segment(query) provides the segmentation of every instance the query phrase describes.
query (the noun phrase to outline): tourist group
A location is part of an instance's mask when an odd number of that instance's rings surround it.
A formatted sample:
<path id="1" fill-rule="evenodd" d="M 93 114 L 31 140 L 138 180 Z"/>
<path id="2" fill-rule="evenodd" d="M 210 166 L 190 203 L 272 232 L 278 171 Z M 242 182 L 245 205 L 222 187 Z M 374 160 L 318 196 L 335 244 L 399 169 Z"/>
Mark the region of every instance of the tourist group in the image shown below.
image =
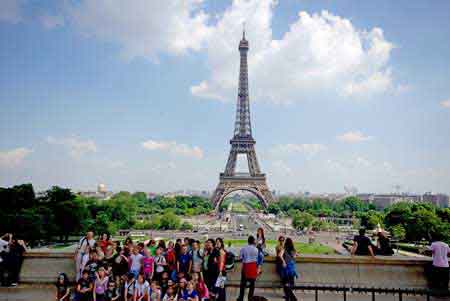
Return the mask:
<path id="1" fill-rule="evenodd" d="M 79 241 L 75 255 L 76 271 L 76 283 L 75 288 L 70 284 L 67 276 L 62 272 L 57 279 L 56 300 L 67 301 L 74 295 L 76 300 L 110 301 L 114 300 L 133 301 L 184 301 L 227 300 L 225 287 L 228 272 L 234 267 L 235 255 L 225 249 L 223 238 L 209 239 L 203 242 L 188 237 L 174 241 L 152 240 L 137 242 L 128 237 L 122 242 L 112 240 L 108 234 L 103 234 L 96 241 L 91 230 Z M 245 247 L 241 248 L 239 256 L 242 266 L 240 291 L 238 301 L 244 300 L 245 288 L 249 287 L 247 300 L 264 300 L 254 296 L 255 281 L 263 271 L 264 256 L 267 255 L 264 232 L 261 227 L 255 236 L 249 236 Z M 291 289 L 297 276 L 295 265 L 296 252 L 292 239 L 279 237 L 277 250 L 277 271 L 283 281 L 287 300 L 297 300 Z"/>

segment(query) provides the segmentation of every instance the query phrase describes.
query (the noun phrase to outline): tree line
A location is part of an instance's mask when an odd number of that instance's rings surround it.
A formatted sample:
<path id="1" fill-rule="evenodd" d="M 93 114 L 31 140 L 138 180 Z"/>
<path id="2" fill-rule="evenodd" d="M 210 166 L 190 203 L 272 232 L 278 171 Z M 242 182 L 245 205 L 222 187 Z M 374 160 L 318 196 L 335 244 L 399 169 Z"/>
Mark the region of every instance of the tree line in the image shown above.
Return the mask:
<path id="1" fill-rule="evenodd" d="M 7 188 L 0 188 L 0 233 L 14 233 L 32 244 L 43 242 L 68 240 L 70 235 L 78 235 L 92 228 L 97 233 L 115 233 L 120 229 L 138 228 L 143 229 L 191 229 L 193 225 L 181 222 L 180 215 L 192 215 L 209 212 L 212 208 L 208 199 L 198 197 L 178 196 L 173 198 L 160 196 L 150 200 L 145 193 L 139 192 L 132 194 L 128 192 L 119 192 L 106 201 L 90 197 L 84 197 L 73 193 L 70 189 L 53 186 L 37 198 L 32 184 L 23 184 Z M 144 215 L 143 221 L 136 218 Z"/>

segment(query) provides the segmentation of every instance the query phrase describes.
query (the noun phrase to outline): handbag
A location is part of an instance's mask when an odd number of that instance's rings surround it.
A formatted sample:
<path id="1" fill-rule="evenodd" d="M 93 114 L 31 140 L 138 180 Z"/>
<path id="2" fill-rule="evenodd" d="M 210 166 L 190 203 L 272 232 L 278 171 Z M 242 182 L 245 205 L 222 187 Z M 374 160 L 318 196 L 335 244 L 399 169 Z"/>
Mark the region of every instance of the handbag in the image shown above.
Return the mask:
<path id="1" fill-rule="evenodd" d="M 226 280 L 226 277 L 221 275 L 219 275 L 215 283 L 215 287 L 222 288 L 224 288 Z"/>

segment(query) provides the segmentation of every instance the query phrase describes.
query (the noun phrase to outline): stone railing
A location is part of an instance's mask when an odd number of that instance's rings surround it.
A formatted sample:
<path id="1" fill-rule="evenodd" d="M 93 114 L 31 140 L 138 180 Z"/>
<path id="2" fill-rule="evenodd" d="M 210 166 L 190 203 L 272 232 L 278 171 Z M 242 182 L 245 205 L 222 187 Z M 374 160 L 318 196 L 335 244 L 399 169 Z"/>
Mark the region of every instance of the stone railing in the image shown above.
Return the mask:
<path id="1" fill-rule="evenodd" d="M 430 263 L 430 258 L 394 257 L 385 257 L 379 256 L 374 259 L 365 256 L 355 257 L 336 255 L 302 255 L 297 260 L 297 270 L 299 274 L 298 284 L 360 286 L 390 288 L 427 288 L 427 283 L 424 271 L 426 265 Z M 54 283 L 59 272 L 65 272 L 73 281 L 75 273 L 73 254 L 67 253 L 48 253 L 28 252 L 25 257 L 21 272 L 21 282 L 28 283 Z M 280 287 L 280 282 L 275 270 L 275 262 L 273 257 L 266 257 L 263 267 L 263 271 L 256 283 L 257 287 Z M 240 263 L 236 262 L 234 270 L 228 272 L 228 279 L 227 284 L 231 286 L 239 286 L 241 267 Z"/>

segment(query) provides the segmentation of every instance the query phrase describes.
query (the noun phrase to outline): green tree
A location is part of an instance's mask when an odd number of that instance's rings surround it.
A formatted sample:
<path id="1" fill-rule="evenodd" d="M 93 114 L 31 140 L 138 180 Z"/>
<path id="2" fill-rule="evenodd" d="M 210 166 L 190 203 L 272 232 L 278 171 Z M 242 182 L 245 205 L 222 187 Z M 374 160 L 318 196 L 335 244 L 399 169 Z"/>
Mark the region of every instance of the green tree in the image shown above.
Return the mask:
<path id="1" fill-rule="evenodd" d="M 297 211 L 297 213 L 292 216 L 292 226 L 296 229 L 302 230 L 305 228 L 309 228 L 314 220 L 314 216 L 306 212 L 303 212 Z"/>

